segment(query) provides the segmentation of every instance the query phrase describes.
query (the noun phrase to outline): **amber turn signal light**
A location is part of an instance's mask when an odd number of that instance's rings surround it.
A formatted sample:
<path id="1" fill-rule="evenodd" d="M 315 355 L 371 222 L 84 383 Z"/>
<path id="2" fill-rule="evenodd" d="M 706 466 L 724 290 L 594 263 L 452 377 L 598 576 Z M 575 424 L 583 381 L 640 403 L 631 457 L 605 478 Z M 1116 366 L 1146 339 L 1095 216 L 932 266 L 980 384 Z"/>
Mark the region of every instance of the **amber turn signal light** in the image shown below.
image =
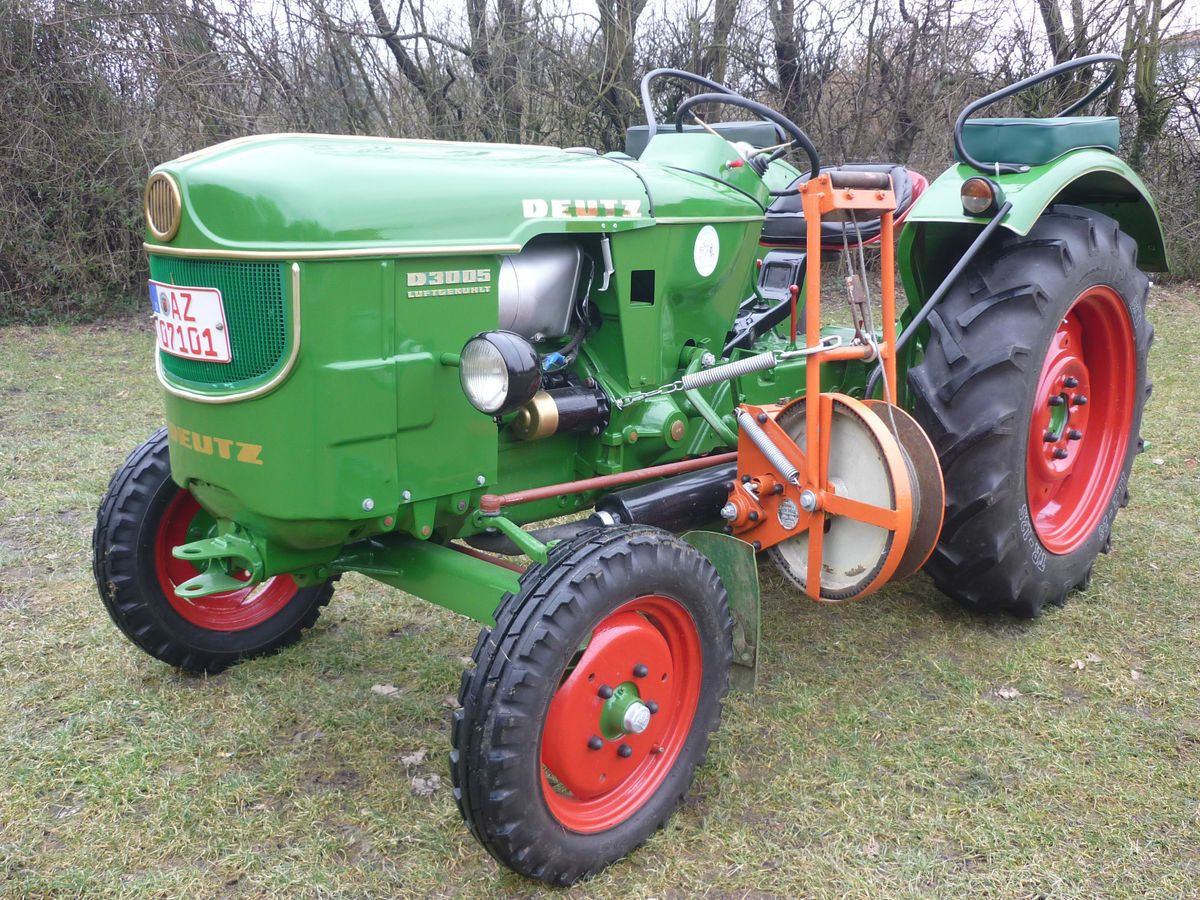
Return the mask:
<path id="1" fill-rule="evenodd" d="M 999 185 L 987 178 L 979 176 L 968 178 L 962 185 L 960 192 L 960 198 L 965 213 L 972 216 L 994 215 L 1003 201 L 1004 195 Z"/>

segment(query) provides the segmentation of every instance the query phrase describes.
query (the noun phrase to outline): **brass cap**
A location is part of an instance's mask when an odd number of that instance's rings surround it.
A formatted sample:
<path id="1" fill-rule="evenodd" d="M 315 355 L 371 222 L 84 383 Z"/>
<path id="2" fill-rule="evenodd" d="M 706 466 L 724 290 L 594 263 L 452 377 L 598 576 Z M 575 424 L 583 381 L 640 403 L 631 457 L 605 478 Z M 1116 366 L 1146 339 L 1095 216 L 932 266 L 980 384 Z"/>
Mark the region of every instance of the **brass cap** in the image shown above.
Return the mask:
<path id="1" fill-rule="evenodd" d="M 518 413 L 511 426 L 513 433 L 518 437 L 525 440 L 534 440 L 551 436 L 557 431 L 559 420 L 558 408 L 553 399 L 546 390 L 539 390 L 533 397 Z"/>

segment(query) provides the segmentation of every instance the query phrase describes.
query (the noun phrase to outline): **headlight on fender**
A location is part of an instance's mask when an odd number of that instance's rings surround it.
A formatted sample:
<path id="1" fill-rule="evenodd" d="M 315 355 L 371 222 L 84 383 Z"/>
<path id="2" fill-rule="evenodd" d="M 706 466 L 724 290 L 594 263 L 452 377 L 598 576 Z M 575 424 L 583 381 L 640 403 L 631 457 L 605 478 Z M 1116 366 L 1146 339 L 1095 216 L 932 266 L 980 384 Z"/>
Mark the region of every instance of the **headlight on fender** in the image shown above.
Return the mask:
<path id="1" fill-rule="evenodd" d="M 540 387 L 540 375 L 537 352 L 524 337 L 509 331 L 494 331 L 479 334 L 468 341 L 461 352 L 459 369 L 462 388 L 469 401 L 476 409 L 493 416 L 512 412 L 528 403 Z"/>

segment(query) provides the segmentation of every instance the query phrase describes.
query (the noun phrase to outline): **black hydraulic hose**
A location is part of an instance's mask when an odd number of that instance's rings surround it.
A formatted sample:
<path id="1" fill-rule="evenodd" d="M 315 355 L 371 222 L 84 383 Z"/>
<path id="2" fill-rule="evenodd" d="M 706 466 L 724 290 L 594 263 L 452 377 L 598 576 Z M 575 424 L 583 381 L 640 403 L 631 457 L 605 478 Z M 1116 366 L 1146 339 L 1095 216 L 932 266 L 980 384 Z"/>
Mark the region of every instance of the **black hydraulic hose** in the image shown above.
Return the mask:
<path id="1" fill-rule="evenodd" d="M 911 338 L 922 325 L 953 284 L 999 226 L 1004 218 L 1012 207 L 1011 201 L 1005 201 L 993 217 L 984 227 L 966 251 L 896 340 L 894 353 L 896 357 Z M 867 383 L 864 398 L 871 398 L 882 374 L 882 363 L 875 367 Z M 892 384 L 893 400 L 895 399 L 896 386 Z"/>

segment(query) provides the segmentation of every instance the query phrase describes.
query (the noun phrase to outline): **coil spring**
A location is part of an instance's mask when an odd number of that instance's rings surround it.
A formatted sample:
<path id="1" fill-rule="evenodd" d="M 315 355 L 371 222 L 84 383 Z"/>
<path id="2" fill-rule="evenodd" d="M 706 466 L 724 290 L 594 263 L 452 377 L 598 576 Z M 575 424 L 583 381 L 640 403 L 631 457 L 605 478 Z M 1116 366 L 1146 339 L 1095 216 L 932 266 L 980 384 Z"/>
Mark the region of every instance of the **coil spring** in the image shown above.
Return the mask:
<path id="1" fill-rule="evenodd" d="M 715 367 L 684 375 L 681 380 L 684 391 L 699 389 L 748 374 L 773 368 L 778 364 L 775 354 L 771 352 L 765 352 L 760 354 Z"/>
<path id="2" fill-rule="evenodd" d="M 737 411 L 737 419 L 740 427 L 764 455 L 774 470 L 784 477 L 788 482 L 799 485 L 800 481 L 799 469 L 789 460 L 761 428 L 750 413 L 739 407 Z"/>

